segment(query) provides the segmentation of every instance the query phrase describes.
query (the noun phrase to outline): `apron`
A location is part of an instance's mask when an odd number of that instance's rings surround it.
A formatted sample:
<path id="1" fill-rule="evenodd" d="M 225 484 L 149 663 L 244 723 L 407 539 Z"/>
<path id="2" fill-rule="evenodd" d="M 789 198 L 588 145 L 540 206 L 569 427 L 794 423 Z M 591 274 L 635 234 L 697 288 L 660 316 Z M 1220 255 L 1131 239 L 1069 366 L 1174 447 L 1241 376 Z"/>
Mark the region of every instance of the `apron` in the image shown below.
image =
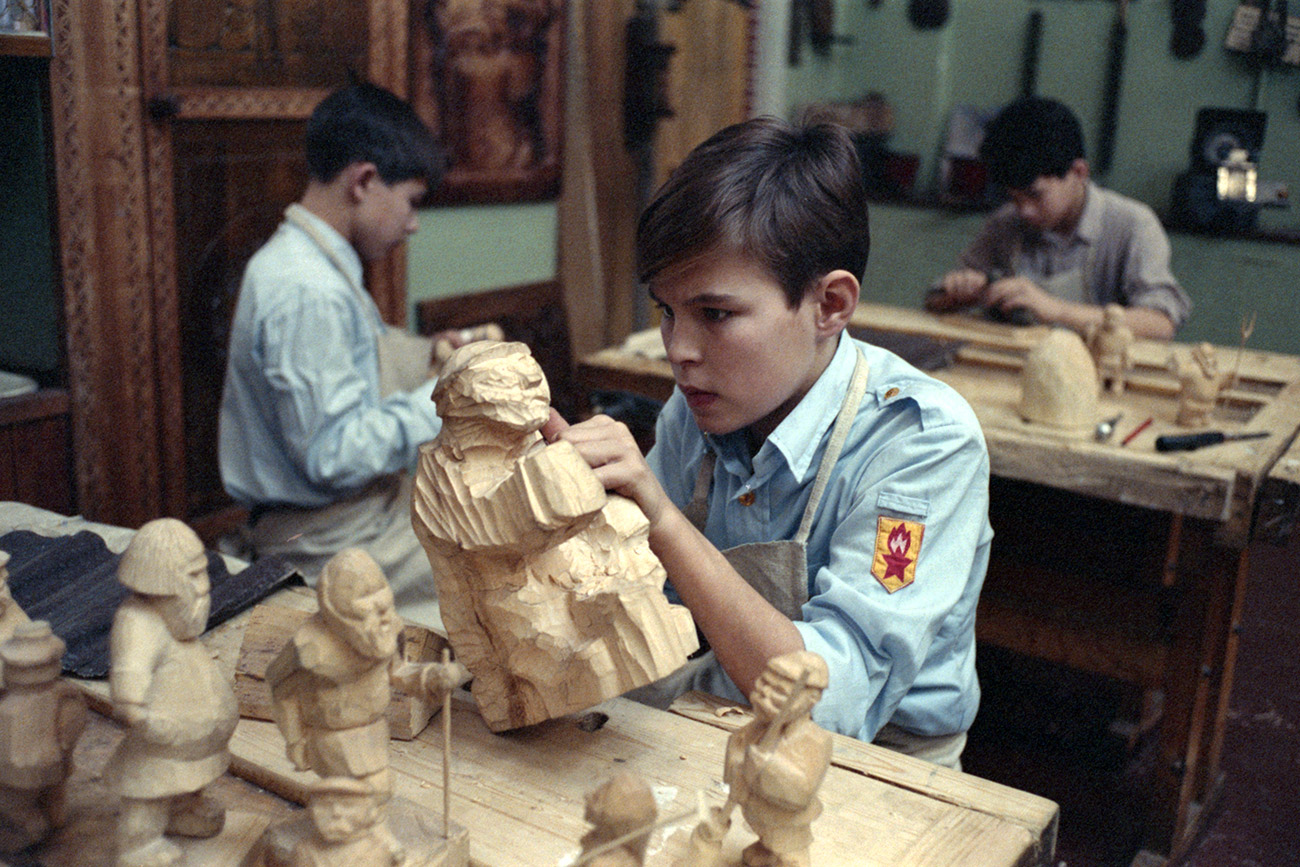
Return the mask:
<path id="1" fill-rule="evenodd" d="M 792 539 L 743 544 L 721 551 L 730 564 L 767 601 L 790 620 L 802 620 L 802 606 L 808 601 L 808 573 L 806 544 L 820 500 L 846 440 L 866 389 L 869 365 L 859 349 L 853 377 L 834 425 L 797 532 Z M 735 697 L 735 687 L 722 674 L 710 649 L 667 677 L 627 693 L 628 698 L 665 709 L 678 695 L 694 690 Z M 708 508 L 708 497 L 716 458 L 711 451 L 706 451 L 696 482 L 692 500 L 682 512 L 703 533 Z"/>
<path id="2" fill-rule="evenodd" d="M 1060 299 L 1081 304 L 1096 304 L 1100 302 L 1093 295 L 1093 275 L 1096 252 L 1095 246 L 1090 244 L 1084 252 L 1082 261 L 1078 267 L 1057 273 L 1038 276 L 1033 278 L 1046 293 Z M 1034 273 L 1036 269 L 1030 268 L 1017 269 L 1017 273 Z M 1015 258 L 1019 259 L 1022 254 L 1018 253 Z"/>

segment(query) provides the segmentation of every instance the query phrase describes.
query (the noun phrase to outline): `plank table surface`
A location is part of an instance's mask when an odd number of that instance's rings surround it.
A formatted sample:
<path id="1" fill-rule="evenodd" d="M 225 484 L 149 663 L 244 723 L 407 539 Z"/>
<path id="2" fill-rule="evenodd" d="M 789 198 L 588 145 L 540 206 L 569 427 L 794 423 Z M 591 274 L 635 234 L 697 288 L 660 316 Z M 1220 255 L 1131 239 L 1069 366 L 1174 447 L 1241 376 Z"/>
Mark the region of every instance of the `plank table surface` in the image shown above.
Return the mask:
<path id="1" fill-rule="evenodd" d="M 723 748 L 730 731 L 748 719 L 747 709 L 723 705 L 711 697 L 691 693 L 665 712 L 616 697 L 587 711 L 504 734 L 493 734 L 479 717 L 471 695 L 460 690 L 452 699 L 451 821 L 470 829 L 471 862 L 482 867 L 547 867 L 573 864 L 588 826 L 583 817 L 585 794 L 618 769 L 640 774 L 653 786 L 662 817 L 681 816 L 653 834 L 647 865 L 672 866 L 682 854 L 700 802 L 716 806 L 726 798 L 721 784 Z M 823 867 L 859 865 L 1050 865 L 1054 851 L 1058 809 L 1052 801 L 836 735 L 833 763 L 820 792 L 826 810 L 814 824 L 813 863 Z M 188 867 L 234 865 L 267 824 L 295 810 L 314 775 L 293 770 L 285 756 L 283 740 L 272 722 L 243 719 L 231 740 L 232 768 L 215 790 L 230 812 L 227 831 L 213 841 L 185 841 Z M 77 750 L 72 823 L 41 849 L 42 863 L 55 867 L 87 867 L 110 864 L 112 799 L 98 775 L 122 731 L 111 719 L 105 681 L 77 681 L 99 714 Z M 441 816 L 443 800 L 440 714 L 413 742 L 390 742 L 396 794 Z M 104 534 L 111 548 L 121 549 L 131 531 L 55 516 L 15 504 L 0 504 L 0 526 L 56 533 L 91 529 Z M 249 611 L 206 633 L 203 640 L 232 677 Z M 734 865 L 753 835 L 737 817 L 723 847 Z M 277 596 L 296 595 L 290 604 L 301 606 L 306 588 L 286 588 Z"/>

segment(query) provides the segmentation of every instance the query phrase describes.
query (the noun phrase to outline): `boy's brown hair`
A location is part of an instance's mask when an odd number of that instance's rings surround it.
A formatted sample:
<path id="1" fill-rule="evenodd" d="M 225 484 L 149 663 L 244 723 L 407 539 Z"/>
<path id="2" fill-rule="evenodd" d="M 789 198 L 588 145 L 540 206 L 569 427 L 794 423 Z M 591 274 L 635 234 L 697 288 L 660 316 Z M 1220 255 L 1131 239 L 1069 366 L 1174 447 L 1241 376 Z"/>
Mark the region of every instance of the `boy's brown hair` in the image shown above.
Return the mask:
<path id="1" fill-rule="evenodd" d="M 790 307 L 797 307 L 808 289 L 823 275 L 842 268 L 861 280 L 870 250 L 866 194 L 856 150 L 848 129 L 833 123 L 794 124 L 765 116 L 726 127 L 695 148 L 663 184 L 639 219 L 636 241 L 638 277 L 647 284 L 664 270 L 717 250 L 737 253 L 763 266 L 783 287 Z"/>

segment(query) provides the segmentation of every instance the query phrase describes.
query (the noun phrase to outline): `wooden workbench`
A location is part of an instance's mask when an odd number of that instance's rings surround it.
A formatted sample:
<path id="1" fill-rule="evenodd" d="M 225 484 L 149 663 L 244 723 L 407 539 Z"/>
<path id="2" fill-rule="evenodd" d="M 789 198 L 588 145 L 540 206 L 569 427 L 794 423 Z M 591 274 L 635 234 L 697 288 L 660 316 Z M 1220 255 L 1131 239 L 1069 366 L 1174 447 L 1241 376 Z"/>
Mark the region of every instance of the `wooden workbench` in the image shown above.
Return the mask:
<path id="1" fill-rule="evenodd" d="M 1241 354 L 1240 377 L 1217 409 L 1212 427 L 1233 432 L 1268 431 L 1269 437 L 1186 452 L 1156 453 L 1153 441 L 1161 434 L 1175 432 L 1178 383 L 1167 362 L 1172 351 L 1186 358 L 1189 346 L 1138 340 L 1132 351 L 1135 367 L 1123 396 L 1103 396 L 1101 418 L 1123 414 L 1114 437 L 1098 444 L 1088 432 L 1064 433 L 1025 423 L 1016 414 L 1024 356 L 1048 332 L 1044 326 L 1016 327 L 965 314 L 934 315 L 917 310 L 862 303 L 850 328 L 861 337 L 921 337 L 949 346 L 954 362 L 933 374 L 958 390 L 972 405 L 981 423 L 992 461 L 991 516 L 995 531 L 992 558 L 976 624 L 980 640 L 1033 656 L 1135 683 L 1164 700 L 1159 726 L 1160 754 L 1148 840 L 1151 850 L 1176 855 L 1192 839 L 1204 807 L 1216 790 L 1236 647 L 1236 628 L 1245 587 L 1247 544 L 1256 536 L 1284 542 L 1300 511 L 1300 446 L 1293 445 L 1300 422 L 1300 357 L 1247 350 Z M 578 365 L 578 381 L 589 389 L 622 389 L 663 401 L 672 391 L 671 367 L 666 360 L 612 347 L 589 356 Z M 1219 364 L 1232 371 L 1238 357 L 1238 347 L 1220 347 Z M 1153 424 L 1125 447 L 1121 440 L 1149 416 Z"/>
<path id="2" fill-rule="evenodd" d="M 484 867 L 543 867 L 571 863 L 585 830 L 583 795 L 618 768 L 643 775 L 655 789 L 662 816 L 693 811 L 702 795 L 709 804 L 720 803 L 723 748 L 729 732 L 747 719 L 744 711 L 692 693 L 667 712 L 616 698 L 588 711 L 502 735 L 490 733 L 467 693 L 459 692 L 453 700 L 454 755 L 451 770 L 452 820 L 470 830 L 472 863 Z M 834 763 L 820 792 L 826 809 L 814 825 L 813 861 L 821 867 L 863 865 L 1050 865 L 1054 851 L 1058 808 L 1048 800 L 835 735 Z M 229 867 L 268 823 L 294 810 L 312 776 L 294 771 L 285 757 L 282 739 L 272 723 L 241 719 L 231 743 L 234 764 L 215 792 L 229 808 L 228 830 L 218 840 L 185 842 L 188 867 Z M 42 862 L 50 867 L 96 867 L 109 864 L 113 802 L 98 776 L 121 731 L 101 715 L 78 747 L 72 823 L 42 849 Z M 396 794 L 441 815 L 443 799 L 440 719 L 414 741 L 391 743 Z M 102 528 L 76 519 L 50 519 L 38 510 L 0 503 L 0 532 L 18 527 L 53 533 Z M 684 819 L 655 833 L 647 865 L 669 867 L 682 852 L 694 820 Z M 246 612 L 206 634 L 203 639 L 232 674 L 248 616 Z M 101 714 L 108 712 L 105 682 L 79 682 Z M 752 837 L 738 820 L 725 843 L 734 856 Z M 105 528 L 110 547 L 120 551 L 131 531 Z M 299 587 L 280 594 L 307 592 Z"/>

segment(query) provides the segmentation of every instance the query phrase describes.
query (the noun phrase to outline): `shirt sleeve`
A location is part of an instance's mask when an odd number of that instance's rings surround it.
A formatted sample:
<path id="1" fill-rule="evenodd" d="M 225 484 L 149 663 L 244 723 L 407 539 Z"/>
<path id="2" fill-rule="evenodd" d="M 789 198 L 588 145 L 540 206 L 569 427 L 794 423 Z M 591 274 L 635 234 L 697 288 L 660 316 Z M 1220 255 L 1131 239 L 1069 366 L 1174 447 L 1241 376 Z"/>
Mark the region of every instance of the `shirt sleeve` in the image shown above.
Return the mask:
<path id="1" fill-rule="evenodd" d="M 1135 216 L 1124 268 L 1125 280 L 1121 290 L 1124 305 L 1151 308 L 1168 315 L 1176 330 L 1186 321 L 1191 309 L 1190 298 L 1177 281 L 1171 270 L 1171 247 L 1166 233 L 1153 212 L 1144 209 Z"/>
<path id="2" fill-rule="evenodd" d="M 959 267 L 969 268 L 983 272 L 1010 272 L 1014 270 L 1014 258 L 1017 247 L 1015 228 L 1009 218 L 1010 214 L 1004 209 L 1000 209 L 988 218 L 959 257 Z"/>
<path id="3" fill-rule="evenodd" d="M 358 489 L 379 476 L 405 469 L 414 459 L 418 445 L 435 437 L 440 427 L 432 399 L 433 382 L 379 400 L 377 367 L 367 371 L 356 348 L 364 338 L 356 334 L 352 314 L 341 305 L 316 301 L 278 310 L 263 321 L 260 337 L 268 382 L 276 392 L 278 420 L 288 455 L 312 483 L 326 490 L 345 491 Z"/>
<path id="4" fill-rule="evenodd" d="M 807 648 L 827 659 L 831 682 L 813 716 L 825 728 L 869 741 L 891 718 L 926 666 L 960 665 L 942 645 L 957 647 L 973 639 L 974 607 L 987 563 L 989 457 L 976 424 L 955 422 L 913 426 L 903 435 L 892 436 L 869 460 L 837 513 L 822 519 L 834 521 L 827 564 L 814 575 L 812 596 L 804 611 L 805 621 L 796 623 Z M 873 570 L 881 518 L 907 522 L 916 546 L 913 580 L 891 593 Z M 957 707 L 970 700 L 949 687 L 937 701 Z M 937 677 L 934 681 L 950 683 L 961 678 Z"/>

